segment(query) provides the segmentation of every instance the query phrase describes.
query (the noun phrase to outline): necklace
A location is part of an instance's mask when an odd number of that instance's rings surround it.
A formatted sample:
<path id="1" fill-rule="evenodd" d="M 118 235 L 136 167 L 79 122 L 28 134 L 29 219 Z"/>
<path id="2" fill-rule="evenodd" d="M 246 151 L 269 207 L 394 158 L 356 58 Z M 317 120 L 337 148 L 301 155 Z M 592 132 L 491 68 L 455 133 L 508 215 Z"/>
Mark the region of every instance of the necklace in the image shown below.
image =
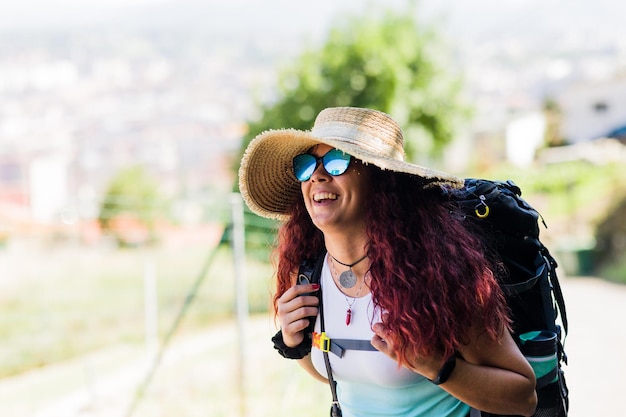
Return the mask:
<path id="1" fill-rule="evenodd" d="M 344 294 L 344 296 L 348 305 L 348 307 L 346 311 L 346 316 L 345 320 L 346 326 L 350 326 L 353 313 L 352 307 L 354 304 L 359 298 L 358 298 L 361 291 L 365 284 L 365 279 L 367 275 L 367 273 L 366 273 L 363 280 L 354 297 L 349 297 L 352 298 L 352 302 L 348 301 L 348 296 Z"/>
<path id="2" fill-rule="evenodd" d="M 367 257 L 367 254 L 350 265 L 337 260 L 334 256 L 330 255 L 333 262 L 336 262 L 340 264 L 349 268 L 347 271 L 342 272 L 339 276 L 339 281 L 340 285 L 344 288 L 351 288 L 355 286 L 357 281 L 357 278 L 352 269 L 352 267 L 356 265 L 362 261 Z"/>
<path id="3" fill-rule="evenodd" d="M 349 301 L 347 295 L 343 294 L 347 304 L 349 305 L 346 311 L 346 316 L 345 320 L 346 326 L 350 325 L 353 313 L 352 308 L 354 304 L 358 299 L 361 291 L 365 285 L 366 279 L 369 273 L 369 269 L 364 275 L 363 280 L 356 293 L 354 297 L 349 297 L 352 298 L 352 302 Z M 337 275 L 337 271 L 334 264 L 331 259 L 331 265 L 335 276 Z M 340 286 L 341 284 L 341 277 L 340 279 Z M 361 261 L 359 260 L 357 263 Z M 333 259 L 331 255 L 332 260 Z M 355 279 L 356 282 L 356 276 Z"/>

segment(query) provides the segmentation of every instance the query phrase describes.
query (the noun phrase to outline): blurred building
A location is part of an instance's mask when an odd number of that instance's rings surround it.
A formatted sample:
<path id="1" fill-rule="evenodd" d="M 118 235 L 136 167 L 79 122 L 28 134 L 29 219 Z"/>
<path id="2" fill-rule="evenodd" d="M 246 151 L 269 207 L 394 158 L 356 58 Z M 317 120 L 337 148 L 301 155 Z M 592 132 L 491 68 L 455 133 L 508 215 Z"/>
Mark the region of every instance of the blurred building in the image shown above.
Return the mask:
<path id="1" fill-rule="evenodd" d="M 555 98 L 562 114 L 561 132 L 567 143 L 579 143 L 593 139 L 610 136 L 611 132 L 626 125 L 626 77 L 618 77 L 594 82 L 580 82 L 563 89 Z"/>
<path id="2" fill-rule="evenodd" d="M 25 33 L 0 39 L 0 223 L 25 228 L 19 218 L 29 225 L 54 225 L 81 219 L 92 220 L 97 217 L 100 202 L 111 179 L 120 170 L 139 163 L 159 182 L 163 196 L 191 201 L 203 198 L 209 190 L 230 191 L 234 178 L 232 167 L 251 109 L 250 90 L 267 71 L 261 63 L 255 68 L 237 62 L 248 57 L 212 48 L 218 41 L 184 36 L 179 42 L 185 47 L 169 49 L 167 43 L 173 39 L 163 39 L 158 36 L 131 34 L 87 33 L 80 37 L 70 31 L 59 33 Z"/>

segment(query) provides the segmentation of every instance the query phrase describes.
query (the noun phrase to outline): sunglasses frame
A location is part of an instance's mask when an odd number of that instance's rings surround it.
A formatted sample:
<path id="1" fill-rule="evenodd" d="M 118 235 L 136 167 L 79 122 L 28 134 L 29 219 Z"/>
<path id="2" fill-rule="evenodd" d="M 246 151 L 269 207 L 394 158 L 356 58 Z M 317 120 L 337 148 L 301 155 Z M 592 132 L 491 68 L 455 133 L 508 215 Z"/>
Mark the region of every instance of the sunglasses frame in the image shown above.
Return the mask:
<path id="1" fill-rule="evenodd" d="M 298 181 L 305 182 L 309 180 L 317 169 L 320 163 L 321 163 L 325 171 L 332 176 L 339 176 L 345 173 L 348 169 L 353 160 L 353 156 L 346 153 L 336 148 L 333 148 L 320 157 L 316 157 L 315 155 L 308 153 L 303 153 L 295 156 L 292 161 L 292 168 L 294 175 Z M 309 175 L 304 180 L 297 174 L 296 165 L 298 161 L 305 158 L 309 160 L 307 168 L 301 171 L 305 172 L 309 170 L 314 160 L 315 164 Z M 337 160 L 345 161 L 347 156 L 347 163 L 344 169 L 339 173 L 330 172 L 326 165 Z M 337 158 L 333 157 L 336 153 L 341 154 L 342 158 Z M 330 160 L 325 159 L 331 154 L 332 159 Z"/>

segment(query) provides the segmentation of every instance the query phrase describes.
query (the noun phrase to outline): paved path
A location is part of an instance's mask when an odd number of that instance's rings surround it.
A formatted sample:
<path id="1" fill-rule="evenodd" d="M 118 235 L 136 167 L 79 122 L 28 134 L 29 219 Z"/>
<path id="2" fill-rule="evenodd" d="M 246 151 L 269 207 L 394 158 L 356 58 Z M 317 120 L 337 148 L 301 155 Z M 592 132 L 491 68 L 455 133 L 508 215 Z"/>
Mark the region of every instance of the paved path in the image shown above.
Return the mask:
<path id="1" fill-rule="evenodd" d="M 570 278 L 563 281 L 563 290 L 567 304 L 570 333 L 565 342 L 565 348 L 569 358 L 569 365 L 566 369 L 566 376 L 570 390 L 571 403 L 569 417 L 586 417 L 605 416 L 618 417 L 626 415 L 623 404 L 626 398 L 626 386 L 623 381 L 626 370 L 626 356 L 624 352 L 626 345 L 626 327 L 622 321 L 626 315 L 626 286 L 613 284 L 592 278 Z"/>
<path id="2" fill-rule="evenodd" d="M 283 360 L 273 351 L 268 340 L 274 330 L 270 318 L 263 316 L 250 319 L 248 323 L 246 348 L 247 356 L 244 369 L 246 398 L 243 408 L 237 405 L 237 378 L 239 374 L 236 327 L 231 324 L 216 326 L 199 335 L 175 337 L 150 387 L 145 399 L 132 417 L 169 417 L 176 415 L 183 417 L 242 416 L 327 416 L 328 388 L 322 384 L 313 383 L 293 362 Z M 626 311 L 626 287 L 591 278 L 564 278 L 562 283 L 568 309 L 570 332 L 565 345 L 570 364 L 565 371 L 571 395 L 570 417 L 620 416 L 625 415 L 621 405 L 625 394 L 622 376 L 626 374 L 626 358 L 623 351 L 626 346 L 626 327 L 620 322 Z M 145 353 L 140 348 L 118 347 L 66 363 L 52 366 L 13 378 L 0 380 L 0 417 L 124 417 L 137 387 L 145 375 Z"/>

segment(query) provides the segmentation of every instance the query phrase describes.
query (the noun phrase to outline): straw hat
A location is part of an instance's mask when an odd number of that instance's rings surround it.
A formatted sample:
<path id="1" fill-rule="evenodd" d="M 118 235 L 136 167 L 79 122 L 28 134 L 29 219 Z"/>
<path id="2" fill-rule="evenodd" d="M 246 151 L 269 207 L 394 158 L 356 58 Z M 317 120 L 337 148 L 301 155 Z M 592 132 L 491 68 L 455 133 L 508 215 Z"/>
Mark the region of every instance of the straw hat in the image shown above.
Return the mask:
<path id="1" fill-rule="evenodd" d="M 258 135 L 250 142 L 243 156 L 239 172 L 239 182 L 241 194 L 251 210 L 260 216 L 284 221 L 289 218 L 287 212 L 300 192 L 300 183 L 296 178 L 292 170 L 292 160 L 296 155 L 307 152 L 314 145 L 322 143 L 341 150 L 366 163 L 372 164 L 382 169 L 414 175 L 424 179 L 430 184 L 446 184 L 456 187 L 462 186 L 463 180 L 451 175 L 406 162 L 404 153 L 402 132 L 398 124 L 388 115 L 379 111 L 361 108 L 346 107 L 326 108 L 317 117 L 311 131 L 304 131 L 293 129 L 269 130 Z"/>

